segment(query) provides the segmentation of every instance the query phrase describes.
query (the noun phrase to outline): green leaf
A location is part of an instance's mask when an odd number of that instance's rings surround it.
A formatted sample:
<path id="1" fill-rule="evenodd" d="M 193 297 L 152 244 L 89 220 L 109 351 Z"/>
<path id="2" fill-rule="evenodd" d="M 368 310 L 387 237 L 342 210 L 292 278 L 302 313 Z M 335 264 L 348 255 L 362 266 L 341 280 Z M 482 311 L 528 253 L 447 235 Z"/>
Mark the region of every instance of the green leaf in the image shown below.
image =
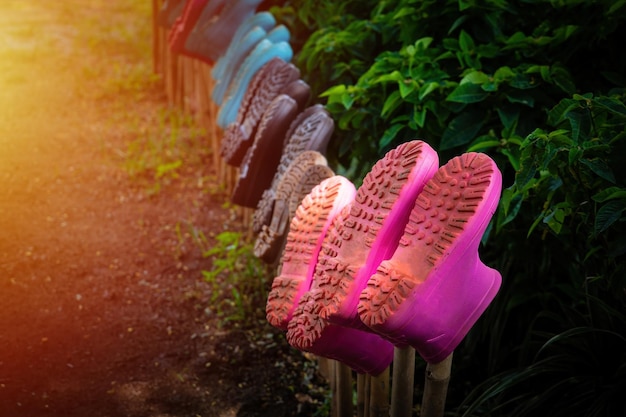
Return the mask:
<path id="1" fill-rule="evenodd" d="M 433 41 L 435 39 L 432 37 L 424 37 L 419 39 L 414 43 L 414 47 L 415 47 L 417 51 L 423 51 L 428 48 Z"/>
<path id="2" fill-rule="evenodd" d="M 371 83 L 375 84 L 385 82 L 401 82 L 404 80 L 404 76 L 397 70 L 395 70 L 389 74 L 385 74 L 378 77 Z"/>
<path id="3" fill-rule="evenodd" d="M 493 77 L 496 82 L 500 83 L 511 79 L 515 77 L 515 73 L 511 70 L 511 68 L 507 66 L 504 66 L 497 69 Z"/>
<path id="4" fill-rule="evenodd" d="M 547 224 L 557 235 L 560 234 L 563 224 L 565 217 L 565 211 L 561 208 L 557 208 L 543 218 L 543 222 Z"/>
<path id="5" fill-rule="evenodd" d="M 517 90 L 512 90 L 505 94 L 507 100 L 511 103 L 518 103 L 523 104 L 529 107 L 534 107 L 534 96 L 529 93 L 525 91 Z"/>
<path id="6" fill-rule="evenodd" d="M 501 142 L 498 140 L 484 140 L 476 143 L 467 149 L 467 152 L 476 152 L 491 148 L 497 147 L 501 145 Z M 490 138 L 490 136 L 486 135 L 483 137 Z"/>
<path id="7" fill-rule="evenodd" d="M 327 97 L 335 95 L 341 96 L 340 95 L 346 92 L 346 86 L 342 84 L 331 87 L 331 88 L 328 89 L 320 94 L 320 97 Z"/>
<path id="8" fill-rule="evenodd" d="M 596 235 L 605 231 L 614 223 L 621 218 L 622 214 L 626 209 L 626 202 L 619 200 L 612 200 L 604 205 L 599 209 L 594 222 L 594 231 Z"/>
<path id="9" fill-rule="evenodd" d="M 568 160 L 568 161 L 569 166 L 572 166 L 579 160 L 583 153 L 582 149 L 578 147 L 571 147 L 569 151 Z"/>
<path id="10" fill-rule="evenodd" d="M 505 217 L 503 221 L 498 225 L 501 227 L 509 223 L 515 219 L 520 211 L 523 201 L 523 194 L 514 194 L 505 208 Z"/>
<path id="11" fill-rule="evenodd" d="M 389 128 L 385 131 L 382 137 L 379 142 L 379 149 L 383 149 L 389 145 L 393 141 L 397 135 L 399 131 L 405 127 L 403 124 L 394 124 Z"/>
<path id="12" fill-rule="evenodd" d="M 460 0 L 458 1 L 459 5 L 459 11 L 462 11 L 470 8 L 474 5 L 474 1 L 462 0 Z"/>
<path id="13" fill-rule="evenodd" d="M 470 16 L 468 15 L 461 15 L 453 22 L 449 29 L 447 33 L 449 35 L 452 33 L 467 20 Z M 467 5 L 464 7 L 463 3 L 467 3 L 461 0 L 459 2 L 459 10 L 463 10 L 466 8 L 471 6 Z"/>
<path id="14" fill-rule="evenodd" d="M 512 87 L 518 89 L 527 89 L 536 88 L 537 84 L 532 78 L 527 76 L 526 74 L 516 73 L 514 77 L 508 80 L 508 84 Z"/>
<path id="15" fill-rule="evenodd" d="M 350 124 L 352 119 L 355 114 L 354 110 L 350 110 L 345 112 L 344 112 L 339 119 L 337 123 L 337 125 L 340 129 L 344 130 L 348 130 L 350 128 Z"/>
<path id="16" fill-rule="evenodd" d="M 572 138 L 575 142 L 579 143 L 582 141 L 589 139 L 591 134 L 592 124 L 590 113 L 586 109 L 582 109 L 578 109 L 572 110 L 567 113 L 566 116 L 570 123 L 572 131 Z"/>
<path id="17" fill-rule="evenodd" d="M 580 104 L 576 101 L 571 99 L 563 99 L 552 108 L 548 113 L 548 124 L 555 127 L 559 125 L 563 120 L 565 120 L 568 114 L 571 110 L 576 108 L 580 108 Z"/>
<path id="18" fill-rule="evenodd" d="M 344 107 L 348 110 L 351 108 L 353 103 L 354 103 L 355 99 L 354 95 L 346 92 L 347 93 L 342 94 L 341 97 L 341 101 Z"/>
<path id="19" fill-rule="evenodd" d="M 607 13 L 607 15 L 613 14 L 614 13 L 621 8 L 626 5 L 626 0 L 620 0 L 616 1 L 612 4 Z"/>
<path id="20" fill-rule="evenodd" d="M 473 40 L 469 34 L 463 30 L 461 30 L 459 37 L 459 44 L 462 51 L 466 53 L 473 53 L 475 48 L 475 45 Z"/>
<path id="21" fill-rule="evenodd" d="M 446 100 L 449 101 L 463 103 L 474 103 L 482 101 L 490 94 L 483 90 L 480 85 L 475 84 L 471 83 L 459 84 L 447 97 Z"/>
<path id="22" fill-rule="evenodd" d="M 429 94 L 434 91 L 439 87 L 439 83 L 437 82 L 429 82 L 431 83 L 426 83 L 421 87 L 419 91 L 418 98 L 421 101 Z"/>
<path id="23" fill-rule="evenodd" d="M 522 160 L 520 163 L 520 168 L 516 175 L 515 184 L 520 189 L 524 189 L 527 185 L 534 177 L 537 171 L 537 167 L 533 161 Z"/>
<path id="24" fill-rule="evenodd" d="M 615 177 L 613 173 L 609 167 L 604 160 L 599 158 L 589 159 L 585 158 L 581 158 L 580 162 L 589 168 L 597 175 L 606 180 L 610 182 L 615 183 Z"/>
<path id="25" fill-rule="evenodd" d="M 459 84 L 464 84 L 468 82 L 470 83 L 477 84 L 482 84 L 486 83 L 490 81 L 490 77 L 488 75 L 481 71 L 477 71 L 473 70 L 464 76 L 461 80 Z"/>
<path id="26" fill-rule="evenodd" d="M 400 92 L 397 90 L 391 93 L 386 99 L 381 112 L 381 117 L 386 118 L 396 109 L 401 105 L 403 101 L 401 97 Z"/>
<path id="27" fill-rule="evenodd" d="M 608 97 L 602 96 L 594 100 L 595 104 L 596 104 L 604 108 L 610 112 L 621 116 L 626 118 L 626 106 L 621 102 L 619 100 Z"/>
<path id="28" fill-rule="evenodd" d="M 398 81 L 398 83 L 400 94 L 402 98 L 405 98 L 417 89 L 418 85 L 417 84 L 414 80 L 410 79 L 408 79 L 404 80 Z"/>
<path id="29" fill-rule="evenodd" d="M 499 151 L 504 155 L 506 156 L 514 170 L 518 172 L 520 164 L 519 160 L 519 156 L 518 152 L 514 152 L 510 149 L 504 148 Z"/>
<path id="30" fill-rule="evenodd" d="M 414 112 L 413 119 L 417 126 L 421 128 L 423 128 L 425 124 L 426 115 L 428 110 L 426 106 L 423 106 L 420 111 L 416 109 Z"/>
<path id="31" fill-rule="evenodd" d="M 402 7 L 397 11 L 393 17 L 393 20 L 396 20 L 405 16 L 411 15 L 415 13 L 415 12 L 414 8 L 410 7 Z"/>
<path id="32" fill-rule="evenodd" d="M 441 150 L 446 150 L 469 143 L 473 140 L 484 124 L 482 113 L 474 111 L 469 111 L 461 114 L 452 120 L 444 132 L 442 136 L 440 147 Z"/>
<path id="33" fill-rule="evenodd" d="M 517 124 L 520 114 L 520 110 L 519 106 L 507 105 L 503 105 L 496 109 L 499 117 L 502 124 L 506 130 L 510 130 Z"/>
<path id="34" fill-rule="evenodd" d="M 172 162 L 159 164 L 156 168 L 155 178 L 161 178 L 169 174 L 175 177 L 176 175 L 176 170 L 182 166 L 182 160 L 177 160 Z"/>
<path id="35" fill-rule="evenodd" d="M 592 196 L 593 200 L 599 203 L 614 199 L 626 199 L 626 189 L 618 187 L 609 187 L 599 192 Z"/>
<path id="36" fill-rule="evenodd" d="M 557 66 L 553 66 L 551 69 L 551 77 L 555 84 L 559 87 L 565 92 L 571 95 L 575 92 L 575 86 L 568 72 L 564 68 Z"/>

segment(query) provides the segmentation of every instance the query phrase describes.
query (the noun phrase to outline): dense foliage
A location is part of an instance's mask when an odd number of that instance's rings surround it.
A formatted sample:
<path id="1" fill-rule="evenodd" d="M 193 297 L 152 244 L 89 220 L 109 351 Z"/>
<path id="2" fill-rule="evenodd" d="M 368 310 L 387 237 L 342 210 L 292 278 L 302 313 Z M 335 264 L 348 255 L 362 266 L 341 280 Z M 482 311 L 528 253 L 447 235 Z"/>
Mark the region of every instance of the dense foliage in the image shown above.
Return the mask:
<path id="1" fill-rule="evenodd" d="M 336 170 L 358 183 L 379 157 L 401 142 L 421 137 L 439 151 L 442 164 L 453 156 L 469 150 L 486 152 L 497 161 L 505 181 L 500 207 L 483 241 L 480 257 L 503 273 L 503 286 L 499 295 L 456 353 L 449 409 L 464 415 L 624 415 L 626 411 L 626 235 L 626 139 L 626 59 L 620 48 L 626 33 L 626 0 L 444 0 L 334 1 L 290 0 L 273 12 L 291 27 L 297 52 L 296 61 L 319 100 L 324 102 L 338 125 L 328 155 Z"/>

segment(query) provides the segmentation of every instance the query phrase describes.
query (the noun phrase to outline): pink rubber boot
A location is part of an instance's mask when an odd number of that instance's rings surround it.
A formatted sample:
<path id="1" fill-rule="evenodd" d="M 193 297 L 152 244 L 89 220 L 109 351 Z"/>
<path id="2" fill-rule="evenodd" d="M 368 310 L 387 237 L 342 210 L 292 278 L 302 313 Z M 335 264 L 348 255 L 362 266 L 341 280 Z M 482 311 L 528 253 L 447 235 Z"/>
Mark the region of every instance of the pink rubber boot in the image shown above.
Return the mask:
<path id="1" fill-rule="evenodd" d="M 501 188 L 501 175 L 495 163 L 486 154 L 468 153 L 449 160 L 428 183 L 416 201 L 398 248 L 391 259 L 382 262 L 361 294 L 358 309 L 360 320 L 370 328 L 388 339 L 413 346 L 426 361 L 432 363 L 440 362 L 454 350 L 495 296 L 501 284 L 501 274 L 482 263 L 478 256 L 478 245 L 498 204 Z"/>
<path id="2" fill-rule="evenodd" d="M 320 304 L 314 299 L 313 293 L 307 292 L 301 299 L 291 321 L 288 325 L 287 340 L 294 347 L 324 357 L 340 361 L 360 373 L 365 373 L 373 375 L 378 375 L 390 365 L 393 359 L 393 345 L 376 334 L 352 328 L 330 324 L 318 315 Z"/>
<path id="3" fill-rule="evenodd" d="M 395 251 L 417 197 L 423 189 L 424 185 L 435 173 L 438 167 L 438 157 L 435 151 L 423 141 L 416 140 L 402 144 L 389 152 L 379 160 L 365 177 L 349 210 L 345 210 L 333 223 L 325 239 L 315 273 L 315 297 L 320 303 L 320 315 L 334 324 L 359 328 L 365 328 L 358 318 L 357 308 L 359 297 L 367 282 L 381 262 L 391 257 Z"/>
<path id="4" fill-rule="evenodd" d="M 274 279 L 266 307 L 267 319 L 274 326 L 285 330 L 301 297 L 310 288 L 314 270 L 324 237 L 331 222 L 342 209 L 353 200 L 356 193 L 354 185 L 344 177 L 336 175 L 320 183 L 307 195 L 297 209 L 294 217 L 291 221 L 283 256 L 281 274 Z"/>

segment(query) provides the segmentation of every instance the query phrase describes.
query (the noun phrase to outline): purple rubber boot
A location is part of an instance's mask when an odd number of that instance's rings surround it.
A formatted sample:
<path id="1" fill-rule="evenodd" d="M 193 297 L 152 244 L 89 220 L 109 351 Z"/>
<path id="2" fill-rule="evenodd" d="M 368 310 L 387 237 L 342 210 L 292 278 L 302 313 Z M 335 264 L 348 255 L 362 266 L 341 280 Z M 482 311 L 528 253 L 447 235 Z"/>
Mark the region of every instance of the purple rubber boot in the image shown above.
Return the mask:
<path id="1" fill-rule="evenodd" d="M 331 324 L 318 315 L 320 305 L 314 298 L 312 292 L 304 294 L 295 312 L 292 319 L 288 324 L 287 340 L 295 348 L 328 358 L 340 361 L 358 372 L 373 375 L 378 375 L 392 363 L 394 349 L 392 344 L 374 333 L 356 329 Z"/>
<path id="2" fill-rule="evenodd" d="M 389 259 L 395 252 L 416 199 L 426 183 L 435 173 L 438 167 L 438 157 L 435 151 L 423 141 L 415 140 L 400 145 L 386 154 L 382 159 L 377 162 L 365 177 L 349 210 L 335 219 L 326 237 L 316 270 L 316 298 L 320 304 L 320 315 L 334 324 L 359 328 L 365 328 L 358 317 L 357 308 L 361 292 L 382 261 Z"/>
<path id="3" fill-rule="evenodd" d="M 494 161 L 484 154 L 468 153 L 452 159 L 428 182 L 416 201 L 398 248 L 390 259 L 382 262 L 361 294 L 358 308 L 359 316 L 363 323 L 386 338 L 413 346 L 427 362 L 436 363 L 444 359 L 454 350 L 495 296 L 501 284 L 501 274 L 482 263 L 478 256 L 478 245 L 498 204 L 501 188 L 501 175 Z"/>

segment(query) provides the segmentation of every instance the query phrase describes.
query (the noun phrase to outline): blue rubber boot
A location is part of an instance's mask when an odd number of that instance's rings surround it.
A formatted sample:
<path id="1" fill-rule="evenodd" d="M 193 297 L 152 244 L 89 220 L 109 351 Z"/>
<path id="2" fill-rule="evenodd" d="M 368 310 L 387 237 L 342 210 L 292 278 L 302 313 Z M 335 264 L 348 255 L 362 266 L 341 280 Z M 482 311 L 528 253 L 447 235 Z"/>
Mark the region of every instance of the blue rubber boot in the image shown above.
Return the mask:
<path id="1" fill-rule="evenodd" d="M 270 12 L 264 11 L 255 14 L 243 21 L 234 34 L 225 54 L 217 61 L 211 71 L 211 75 L 214 80 L 217 81 L 223 78 L 225 73 L 230 71 L 229 64 L 231 59 L 229 56 L 237 50 L 239 44 L 242 40 L 253 28 L 258 27 L 268 32 L 274 28 L 276 24 L 275 18 Z"/>
<path id="2" fill-rule="evenodd" d="M 291 46 L 286 42 L 273 43 L 267 39 L 263 39 L 247 57 L 235 76 L 228 90 L 218 114 L 217 121 L 218 126 L 224 129 L 236 120 L 238 110 L 249 83 L 259 69 L 270 60 L 274 58 L 280 58 L 287 62 L 291 61 L 293 54 Z"/>
<path id="3" fill-rule="evenodd" d="M 192 55 L 199 59 L 212 65 L 225 53 L 241 23 L 255 14 L 256 9 L 262 0 L 243 0 L 226 2 L 225 0 L 212 0 L 206 7 L 193 30 L 185 43 L 185 49 Z"/>
<path id="4" fill-rule="evenodd" d="M 228 68 L 221 79 L 216 79 L 217 84 L 215 86 L 212 95 L 213 100 L 217 105 L 222 105 L 226 93 L 235 75 L 247 56 L 251 53 L 261 40 L 265 39 L 273 43 L 284 42 L 289 42 L 290 38 L 290 33 L 284 25 L 280 25 L 267 32 L 258 27 L 253 28 L 239 43 L 235 50 L 231 55 L 229 61 L 224 63 L 224 68 Z"/>

